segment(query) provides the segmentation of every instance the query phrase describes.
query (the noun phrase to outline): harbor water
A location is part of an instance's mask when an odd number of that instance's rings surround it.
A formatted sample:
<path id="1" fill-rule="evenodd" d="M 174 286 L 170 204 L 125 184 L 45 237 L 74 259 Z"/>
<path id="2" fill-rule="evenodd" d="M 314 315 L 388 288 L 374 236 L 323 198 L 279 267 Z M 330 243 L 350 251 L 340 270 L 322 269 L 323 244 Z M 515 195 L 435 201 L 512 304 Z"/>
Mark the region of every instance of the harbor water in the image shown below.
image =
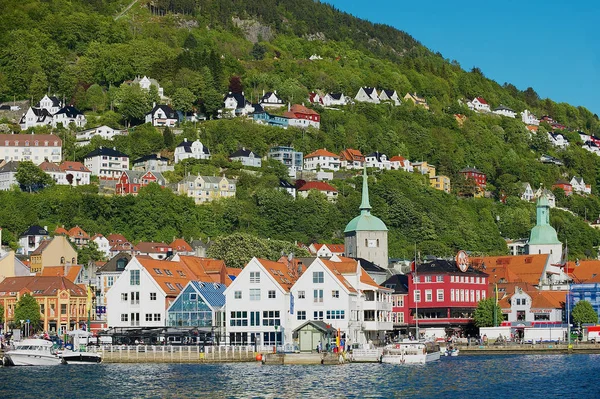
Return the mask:
<path id="1" fill-rule="evenodd" d="M 484 355 L 446 358 L 424 365 L 350 364 L 331 366 L 298 366 L 262 365 L 258 363 L 206 364 L 108 364 L 76 366 L 72 365 L 0 368 L 0 398 L 210 398 L 486 398 L 546 398 L 570 397 L 585 398 L 598 397 L 597 383 L 600 372 L 600 355 Z"/>

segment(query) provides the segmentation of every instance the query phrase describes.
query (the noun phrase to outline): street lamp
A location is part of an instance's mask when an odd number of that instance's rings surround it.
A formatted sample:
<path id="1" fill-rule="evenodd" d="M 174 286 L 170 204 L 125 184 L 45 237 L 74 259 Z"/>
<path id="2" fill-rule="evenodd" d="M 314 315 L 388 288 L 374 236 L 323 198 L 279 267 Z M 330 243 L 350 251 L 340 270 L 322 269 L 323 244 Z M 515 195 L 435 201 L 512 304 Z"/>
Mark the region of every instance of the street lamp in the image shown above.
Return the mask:
<path id="1" fill-rule="evenodd" d="M 497 281 L 497 275 L 495 275 L 494 290 L 495 298 L 495 302 L 493 315 L 494 319 L 494 327 L 497 327 L 497 314 L 498 300 Z"/>

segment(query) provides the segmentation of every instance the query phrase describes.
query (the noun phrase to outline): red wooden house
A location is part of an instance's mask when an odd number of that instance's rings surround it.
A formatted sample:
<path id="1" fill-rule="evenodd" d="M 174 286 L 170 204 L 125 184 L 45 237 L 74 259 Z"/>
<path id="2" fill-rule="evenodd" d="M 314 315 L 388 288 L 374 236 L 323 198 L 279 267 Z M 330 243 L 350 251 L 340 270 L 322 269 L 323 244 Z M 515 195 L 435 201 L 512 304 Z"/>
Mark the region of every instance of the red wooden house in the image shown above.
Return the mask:
<path id="1" fill-rule="evenodd" d="M 123 171 L 116 184 L 116 195 L 137 195 L 140 189 L 151 183 L 156 183 L 163 187 L 165 186 L 166 182 L 161 173 L 148 171 L 147 172 L 139 171 L 134 171 L 126 170 L 128 171 Z"/>

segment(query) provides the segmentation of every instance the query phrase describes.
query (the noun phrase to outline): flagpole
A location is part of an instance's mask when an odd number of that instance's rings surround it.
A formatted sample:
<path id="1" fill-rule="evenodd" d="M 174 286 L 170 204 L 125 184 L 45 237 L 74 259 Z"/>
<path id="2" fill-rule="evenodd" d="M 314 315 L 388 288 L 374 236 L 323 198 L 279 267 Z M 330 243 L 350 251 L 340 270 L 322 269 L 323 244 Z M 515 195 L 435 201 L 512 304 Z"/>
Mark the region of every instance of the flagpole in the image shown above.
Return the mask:
<path id="1" fill-rule="evenodd" d="M 415 265 L 414 276 L 413 276 L 415 284 L 415 293 L 417 290 L 418 284 L 417 263 L 417 245 L 415 242 L 415 254 L 414 261 Z M 416 335 L 416 339 L 419 340 L 419 334 L 418 315 L 418 302 L 416 299 L 416 295 L 415 297 L 415 313 Z M 419 293 L 419 302 L 421 298 L 420 292 Z"/>

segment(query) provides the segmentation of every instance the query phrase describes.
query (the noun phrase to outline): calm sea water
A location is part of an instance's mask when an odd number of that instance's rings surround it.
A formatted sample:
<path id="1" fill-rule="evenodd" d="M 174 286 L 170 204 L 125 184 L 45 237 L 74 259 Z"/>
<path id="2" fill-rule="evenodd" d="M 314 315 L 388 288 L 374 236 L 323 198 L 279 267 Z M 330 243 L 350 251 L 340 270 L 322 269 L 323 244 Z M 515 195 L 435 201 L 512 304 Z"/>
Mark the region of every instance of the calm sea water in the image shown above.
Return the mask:
<path id="1" fill-rule="evenodd" d="M 137 365 L 127 364 L 73 365 L 42 367 L 24 367 L 0 368 L 0 398 L 267 398 L 473 398 L 600 398 L 598 387 L 600 379 L 600 355 L 579 355 L 497 356 L 470 356 L 447 358 L 425 365 L 352 364 L 337 366 L 268 366 L 257 363 L 198 365 L 181 364 Z"/>

